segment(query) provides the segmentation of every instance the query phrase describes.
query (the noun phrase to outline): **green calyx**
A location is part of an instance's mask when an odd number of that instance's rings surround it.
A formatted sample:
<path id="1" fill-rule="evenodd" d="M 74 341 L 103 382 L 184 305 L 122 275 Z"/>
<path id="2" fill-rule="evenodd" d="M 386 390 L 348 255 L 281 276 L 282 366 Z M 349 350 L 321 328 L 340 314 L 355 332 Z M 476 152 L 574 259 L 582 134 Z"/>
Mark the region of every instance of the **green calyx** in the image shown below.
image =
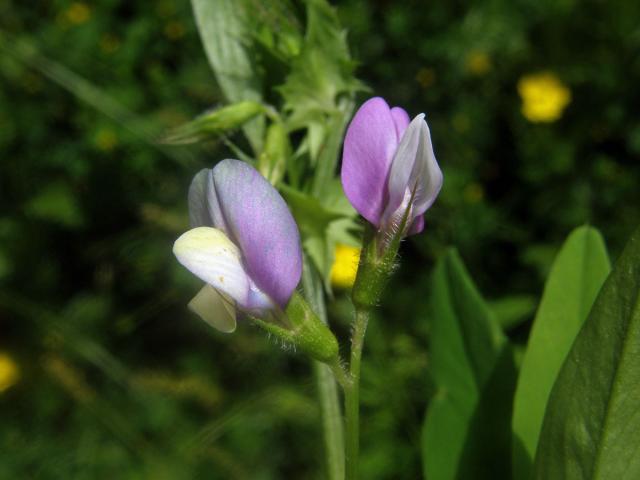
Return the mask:
<path id="1" fill-rule="evenodd" d="M 252 318 L 255 323 L 268 332 L 305 353 L 314 359 L 324 363 L 333 364 L 338 359 L 339 349 L 337 340 L 331 331 L 318 317 L 304 299 L 298 292 L 294 292 L 284 312 L 280 312 L 281 318 L 279 323 L 274 323 L 260 319 Z"/>
<path id="2" fill-rule="evenodd" d="M 365 230 L 362 252 L 356 278 L 352 292 L 352 300 L 357 309 L 370 309 L 378 305 L 383 291 L 396 265 L 395 261 L 398 249 L 399 242 L 390 242 L 386 248 L 381 249 L 381 238 L 373 226 L 369 225 Z"/>

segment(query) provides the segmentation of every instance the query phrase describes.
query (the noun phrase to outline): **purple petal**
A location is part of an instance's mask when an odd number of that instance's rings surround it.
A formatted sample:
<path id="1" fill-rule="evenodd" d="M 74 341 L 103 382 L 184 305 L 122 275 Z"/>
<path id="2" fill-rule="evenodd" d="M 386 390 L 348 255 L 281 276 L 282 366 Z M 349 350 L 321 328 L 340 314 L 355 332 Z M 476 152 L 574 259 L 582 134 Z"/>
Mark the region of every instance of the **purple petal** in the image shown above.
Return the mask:
<path id="1" fill-rule="evenodd" d="M 344 190 L 347 197 L 356 210 L 372 224 L 379 226 L 386 199 L 386 183 L 393 156 L 398 144 L 396 129 L 396 123 L 387 103 L 381 97 L 374 97 L 363 104 L 356 113 L 347 130 L 344 145 L 341 177 Z"/>
<path id="2" fill-rule="evenodd" d="M 265 293 L 283 308 L 301 279 L 302 257 L 298 228 L 285 202 L 273 186 L 264 179 L 256 169 L 241 161 L 228 159 L 221 162 L 211 171 L 211 190 L 208 197 L 215 200 L 210 205 L 215 226 L 225 231 L 240 248 L 248 274 L 259 290 Z"/>
<path id="3" fill-rule="evenodd" d="M 394 107 L 390 110 L 392 115 L 396 129 L 397 141 L 399 143 L 404 133 L 410 122 L 410 119 L 406 111 L 400 107 Z"/>

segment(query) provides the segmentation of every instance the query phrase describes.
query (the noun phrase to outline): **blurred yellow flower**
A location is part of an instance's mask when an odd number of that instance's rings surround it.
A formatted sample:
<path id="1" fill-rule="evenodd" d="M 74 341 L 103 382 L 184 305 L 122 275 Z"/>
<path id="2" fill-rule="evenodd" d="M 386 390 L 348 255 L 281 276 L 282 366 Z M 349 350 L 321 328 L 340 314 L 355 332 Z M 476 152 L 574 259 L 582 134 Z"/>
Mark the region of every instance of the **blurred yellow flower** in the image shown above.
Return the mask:
<path id="1" fill-rule="evenodd" d="M 69 22 L 76 25 L 84 23 L 90 18 L 91 14 L 90 8 L 85 3 L 79 2 L 73 2 L 66 12 L 66 17 Z"/>
<path id="2" fill-rule="evenodd" d="M 165 25 L 164 32 L 167 37 L 171 40 L 177 40 L 185 35 L 185 27 L 181 22 L 177 21 L 170 21 Z"/>
<path id="3" fill-rule="evenodd" d="M 480 51 L 471 51 L 467 56 L 465 60 L 465 64 L 466 70 L 470 73 L 474 75 L 481 76 L 489 72 L 492 68 L 491 61 L 490 57 L 484 52 Z"/>
<path id="4" fill-rule="evenodd" d="M 335 250 L 335 259 L 330 272 L 330 278 L 332 285 L 338 288 L 349 288 L 353 286 L 356 276 L 360 254 L 360 248 L 337 243 Z"/>
<path id="5" fill-rule="evenodd" d="M 436 76 L 435 71 L 431 68 L 426 68 L 422 67 L 424 68 L 420 68 L 416 75 L 416 80 L 422 88 L 427 88 L 434 84 L 436 80 Z"/>
<path id="6" fill-rule="evenodd" d="M 118 142 L 118 138 L 116 132 L 108 128 L 101 128 L 97 133 L 95 137 L 95 144 L 100 150 L 105 151 L 111 151 L 117 146 Z"/>
<path id="7" fill-rule="evenodd" d="M 17 383 L 20 377 L 19 368 L 13 359 L 7 353 L 0 352 L 0 394 L 12 386 Z"/>
<path id="8" fill-rule="evenodd" d="M 571 102 L 571 92 L 567 86 L 563 84 L 559 78 L 552 72 L 543 72 L 539 73 L 526 75 L 520 78 L 517 88 L 522 100 L 522 113 L 530 122 L 553 122 L 560 118 L 565 108 Z"/>
<path id="9" fill-rule="evenodd" d="M 484 197 L 484 189 L 482 185 L 474 182 L 466 186 L 463 192 L 464 199 L 468 203 L 474 204 L 480 202 Z"/>
<path id="10" fill-rule="evenodd" d="M 121 41 L 115 35 L 107 33 L 102 36 L 100 42 L 100 47 L 103 52 L 109 54 L 116 52 L 119 49 Z"/>

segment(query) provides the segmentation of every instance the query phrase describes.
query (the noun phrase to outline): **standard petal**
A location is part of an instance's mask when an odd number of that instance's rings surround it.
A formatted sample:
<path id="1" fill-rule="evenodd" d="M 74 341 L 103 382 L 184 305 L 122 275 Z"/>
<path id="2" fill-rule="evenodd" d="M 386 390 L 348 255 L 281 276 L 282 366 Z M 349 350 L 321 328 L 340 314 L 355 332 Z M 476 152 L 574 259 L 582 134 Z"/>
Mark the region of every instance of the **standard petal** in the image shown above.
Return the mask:
<path id="1" fill-rule="evenodd" d="M 189 218 L 191 227 L 208 226 L 212 226 L 212 220 L 209 213 L 207 195 L 208 173 L 209 169 L 201 169 L 194 177 L 189 187 L 188 198 Z"/>
<path id="2" fill-rule="evenodd" d="M 364 103 L 356 113 L 347 130 L 344 145 L 341 172 L 342 183 L 346 196 L 357 211 L 371 223 L 378 226 L 380 222 L 386 200 L 386 184 L 392 159 L 398 143 L 394 118 L 386 102 L 381 97 L 375 97 Z"/>
<path id="3" fill-rule="evenodd" d="M 397 141 L 400 142 L 404 133 L 410 122 L 410 119 L 407 113 L 403 108 L 399 107 L 394 107 L 390 110 L 392 115 L 396 129 Z"/>
<path id="4" fill-rule="evenodd" d="M 218 291 L 210 285 L 206 284 L 189 303 L 188 308 L 195 313 L 208 324 L 219 331 L 226 333 L 231 333 L 235 331 L 236 327 L 236 311 L 233 299 L 227 295 Z"/>
<path id="5" fill-rule="evenodd" d="M 223 160 L 212 171 L 213 191 L 217 200 L 221 217 L 230 238 L 239 246 L 247 273 L 258 289 L 266 294 L 281 307 L 285 307 L 290 297 L 300 280 L 302 269 L 302 254 L 298 229 L 292 215 L 283 199 L 275 189 L 256 169 L 245 163 L 237 160 Z"/>
<path id="6" fill-rule="evenodd" d="M 209 227 L 198 227 L 188 231 L 178 238 L 174 244 L 173 251 L 179 262 L 199 278 L 232 298 L 242 307 L 251 308 L 249 303 L 250 287 L 250 280 L 242 265 L 240 251 L 222 231 Z"/>

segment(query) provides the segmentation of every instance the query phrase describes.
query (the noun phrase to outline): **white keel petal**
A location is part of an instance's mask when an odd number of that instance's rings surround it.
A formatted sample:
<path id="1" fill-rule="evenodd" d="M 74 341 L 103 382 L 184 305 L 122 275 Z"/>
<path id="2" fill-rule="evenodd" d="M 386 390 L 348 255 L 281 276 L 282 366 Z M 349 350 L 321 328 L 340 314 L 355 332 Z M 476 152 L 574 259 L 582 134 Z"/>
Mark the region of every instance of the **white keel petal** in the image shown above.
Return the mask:
<path id="1" fill-rule="evenodd" d="M 225 333 L 231 333 L 235 331 L 236 327 L 236 312 L 233 299 L 227 295 L 219 292 L 210 285 L 205 285 L 189 303 L 188 308 L 215 329 Z"/>
<path id="2" fill-rule="evenodd" d="M 173 247 L 173 251 L 179 262 L 199 278 L 219 291 L 228 295 L 242 307 L 247 307 L 249 304 L 250 280 L 242 265 L 240 250 L 228 238 L 222 231 L 209 227 L 199 227 L 190 230 L 177 239 Z"/>

